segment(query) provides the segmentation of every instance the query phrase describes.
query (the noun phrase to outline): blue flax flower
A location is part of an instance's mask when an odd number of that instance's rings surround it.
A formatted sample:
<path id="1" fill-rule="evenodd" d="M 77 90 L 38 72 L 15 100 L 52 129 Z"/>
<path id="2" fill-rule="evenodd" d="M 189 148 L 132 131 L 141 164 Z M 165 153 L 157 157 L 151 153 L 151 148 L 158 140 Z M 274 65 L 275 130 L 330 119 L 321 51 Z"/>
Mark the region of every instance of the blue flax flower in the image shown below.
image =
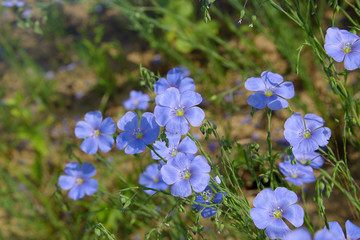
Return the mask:
<path id="1" fill-rule="evenodd" d="M 161 168 L 161 172 L 164 182 L 169 185 L 173 185 L 171 188 L 171 195 L 178 197 L 187 197 L 191 194 L 192 189 L 197 193 L 202 192 L 210 182 L 210 176 L 208 173 L 210 172 L 211 168 L 204 157 L 199 155 L 192 159 L 190 159 L 183 153 L 178 153 L 174 158 Z"/>
<path id="2" fill-rule="evenodd" d="M 250 95 L 247 100 L 248 104 L 258 109 L 264 109 L 267 105 L 269 109 L 273 110 L 277 110 L 282 109 L 288 107 L 288 102 L 284 99 L 291 99 L 295 93 L 293 83 L 287 81 L 283 83 L 283 77 L 280 75 L 269 71 L 265 71 L 261 74 L 261 78 L 254 77 L 248 78 L 245 84 L 245 88 L 250 91 L 257 91 Z"/>
<path id="3" fill-rule="evenodd" d="M 145 110 L 147 109 L 149 105 L 150 97 L 146 94 L 139 91 L 132 90 L 130 93 L 130 98 L 124 101 L 123 104 L 126 110 L 133 110 L 137 109 L 141 110 Z"/>
<path id="4" fill-rule="evenodd" d="M 157 101 L 157 105 L 154 110 L 154 114 L 156 118 L 157 123 L 161 126 L 166 126 L 166 131 L 173 134 L 180 134 L 182 135 L 187 134 L 190 128 L 189 123 L 193 126 L 197 127 L 201 125 L 202 121 L 206 117 L 204 112 L 200 107 L 194 107 L 202 102 L 202 98 L 200 94 L 193 91 L 187 91 L 181 94 L 178 89 L 172 87 L 167 89 L 164 93 L 156 97 Z"/>
<path id="5" fill-rule="evenodd" d="M 116 127 L 114 121 L 109 117 L 108 117 L 102 121 L 102 113 L 99 111 L 93 111 L 85 114 L 84 121 L 79 121 L 76 125 L 75 130 L 75 134 L 77 138 L 85 139 L 80 146 L 81 150 L 89 154 L 95 154 L 99 147 L 102 152 L 106 153 L 106 152 L 110 151 L 114 143 L 114 139 L 111 135 L 116 132 Z"/>
<path id="6" fill-rule="evenodd" d="M 15 6 L 19 8 L 24 6 L 25 4 L 25 2 L 20 0 L 8 0 L 6 1 L 2 1 L 1 5 L 7 7 L 11 7 Z"/>
<path id="7" fill-rule="evenodd" d="M 144 113 L 141 118 L 140 125 L 138 115 L 134 112 L 129 110 L 117 123 L 117 125 L 120 130 L 124 131 L 117 136 L 116 141 L 116 146 L 121 150 L 125 148 L 125 153 L 130 154 L 135 154 L 143 152 L 146 148 L 146 145 L 154 142 L 158 138 L 160 129 L 159 125 L 156 122 L 153 114 L 148 112 Z"/>
<path id="8" fill-rule="evenodd" d="M 226 194 L 227 193 L 220 193 L 222 192 L 215 193 L 214 190 L 217 191 L 217 188 L 213 185 L 209 185 L 205 188 L 206 189 L 196 196 L 195 201 L 196 203 L 200 203 L 206 205 L 212 205 L 212 203 L 219 204 L 221 203 L 223 198 Z M 201 211 L 201 216 L 204 218 L 212 217 L 216 214 L 217 210 L 215 207 L 206 207 L 196 204 L 192 205 L 198 212 Z M 220 181 L 219 177 L 215 177 L 215 181 L 220 185 Z"/>
<path id="9" fill-rule="evenodd" d="M 310 183 L 315 181 L 316 177 L 314 176 L 312 167 L 308 166 L 305 166 L 301 164 L 294 165 L 289 161 L 284 161 L 286 162 L 279 163 L 279 168 L 282 174 L 286 177 L 285 180 L 290 182 L 295 185 L 302 185 L 305 183 Z"/>
<path id="10" fill-rule="evenodd" d="M 66 165 L 65 170 L 66 175 L 61 175 L 58 180 L 59 187 L 65 190 L 69 190 L 68 197 L 74 200 L 82 199 L 85 195 L 85 194 L 89 196 L 93 194 L 97 191 L 98 187 L 98 181 L 95 179 L 89 179 L 96 174 L 96 169 L 92 164 L 85 162 L 81 165 L 77 162 L 71 162 Z"/>
<path id="11" fill-rule="evenodd" d="M 162 180 L 162 176 L 160 172 L 159 164 L 155 163 L 152 164 L 146 167 L 145 172 L 141 173 L 139 177 L 139 184 L 146 187 L 158 190 L 166 190 L 169 186 Z M 145 194 L 152 195 L 157 192 L 153 190 L 144 190 Z"/>
<path id="12" fill-rule="evenodd" d="M 303 153 L 305 152 L 300 151 L 297 149 L 292 149 L 292 151 L 298 163 L 305 165 L 311 166 L 314 170 L 323 166 L 324 160 L 319 153 L 315 152 Z"/>
<path id="13" fill-rule="evenodd" d="M 311 234 L 310 233 L 307 229 L 303 228 L 298 228 L 300 229 L 296 229 L 287 234 L 282 240 L 312 240 Z M 320 230 L 315 233 L 314 240 L 339 240 L 335 235 L 328 230 L 326 229 L 322 229 L 324 230 Z"/>
<path id="14" fill-rule="evenodd" d="M 337 240 L 358 240 L 360 237 L 360 227 L 359 227 L 354 224 L 349 220 L 347 220 L 345 224 L 346 230 L 346 238 L 343 231 L 341 227 L 338 222 L 329 222 L 329 224 L 330 232 L 334 234 L 335 235 Z M 326 229 L 326 228 L 327 227 L 323 228 Z"/>
<path id="15" fill-rule="evenodd" d="M 290 144 L 294 148 L 305 153 L 312 152 L 316 151 L 320 146 L 326 146 L 331 136 L 331 130 L 328 128 L 323 126 L 325 122 L 322 118 L 314 114 L 305 114 L 305 121 L 300 113 L 295 113 L 285 121 L 284 129 L 284 137 Z"/>
<path id="16" fill-rule="evenodd" d="M 325 43 L 324 47 L 327 54 L 331 57 L 337 62 L 341 62 L 344 61 L 344 65 L 347 70 L 354 70 L 360 67 L 360 37 L 356 35 L 345 30 L 341 30 L 335 27 L 327 28 L 327 33 L 325 37 Z"/>
<path id="17" fill-rule="evenodd" d="M 282 218 L 284 218 L 297 228 L 303 225 L 304 217 L 304 211 L 299 205 L 295 204 L 298 199 L 297 195 L 293 192 L 283 187 L 279 187 L 275 189 L 275 191 L 269 188 L 263 189 L 256 197 L 253 202 L 254 208 L 250 210 L 250 215 L 254 222 L 257 228 L 261 229 L 265 229 L 265 233 L 269 239 L 274 239 L 281 238 L 285 236 L 290 230 L 288 226 L 285 223 Z"/>
<path id="18" fill-rule="evenodd" d="M 161 158 L 157 155 L 158 154 L 163 158 L 168 161 L 174 157 L 179 153 L 181 152 L 186 154 L 191 159 L 195 157 L 195 153 L 199 150 L 198 149 L 194 141 L 191 140 L 187 135 L 180 143 L 181 135 L 177 134 L 173 134 L 167 133 L 166 134 L 168 141 L 168 147 L 166 146 L 166 142 L 160 141 L 156 141 L 153 145 L 154 150 L 155 150 L 157 154 L 151 150 L 151 154 L 152 158 L 156 159 L 160 159 Z"/>
<path id="19" fill-rule="evenodd" d="M 171 69 L 167 74 L 167 79 L 163 78 L 161 78 L 155 83 L 154 84 L 154 90 L 156 94 L 161 94 L 165 92 L 168 88 L 173 87 L 178 89 L 180 93 L 182 93 L 186 91 L 195 91 L 195 87 L 194 80 L 191 78 L 187 77 L 188 75 L 188 71 L 189 70 L 178 67 Z"/>

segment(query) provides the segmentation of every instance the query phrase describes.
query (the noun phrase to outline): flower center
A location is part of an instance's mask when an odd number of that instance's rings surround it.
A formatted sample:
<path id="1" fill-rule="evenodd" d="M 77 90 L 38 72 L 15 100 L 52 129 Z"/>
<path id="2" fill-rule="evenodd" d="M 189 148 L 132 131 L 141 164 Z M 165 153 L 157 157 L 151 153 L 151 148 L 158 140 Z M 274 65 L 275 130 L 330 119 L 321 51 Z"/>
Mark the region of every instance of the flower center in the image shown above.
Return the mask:
<path id="1" fill-rule="evenodd" d="M 183 171 L 182 175 L 184 179 L 189 179 L 191 175 L 191 174 L 188 169 L 187 169 Z"/>
<path id="2" fill-rule="evenodd" d="M 203 199 L 206 201 L 214 200 L 212 199 L 215 197 L 212 191 L 208 190 L 206 191 L 201 192 L 203 193 Z"/>
<path id="3" fill-rule="evenodd" d="M 305 131 L 304 129 L 303 136 L 305 138 L 309 138 L 311 134 L 311 133 L 310 129 L 306 129 Z"/>
<path id="4" fill-rule="evenodd" d="M 172 157 L 176 156 L 178 152 L 176 148 L 173 148 L 171 152 L 171 157 Z"/>
<path id="5" fill-rule="evenodd" d="M 346 53 L 352 52 L 351 51 L 351 47 L 350 43 L 348 43 L 343 47 L 343 51 Z"/>
<path id="6" fill-rule="evenodd" d="M 300 163 L 304 165 L 307 164 L 307 160 L 306 159 L 302 159 L 301 161 L 300 159 Z"/>
<path id="7" fill-rule="evenodd" d="M 176 111 L 176 115 L 179 116 L 183 116 L 184 115 L 184 111 L 183 108 L 179 107 Z"/>
<path id="8" fill-rule="evenodd" d="M 273 95 L 273 93 L 271 89 L 266 89 L 265 94 L 268 98 L 269 97 Z"/>
<path id="9" fill-rule="evenodd" d="M 299 176 L 295 173 L 292 173 L 291 176 L 293 178 L 297 178 Z"/>
<path id="10" fill-rule="evenodd" d="M 100 130 L 95 130 L 94 133 L 95 136 L 99 136 L 100 134 Z"/>
<path id="11" fill-rule="evenodd" d="M 137 129 L 133 131 L 133 135 L 136 136 L 137 139 L 139 139 L 143 137 L 143 134 L 140 129 Z"/>
<path id="12" fill-rule="evenodd" d="M 273 211 L 273 214 L 275 218 L 282 218 L 282 213 L 283 211 L 278 207 L 277 209 Z"/>
<path id="13" fill-rule="evenodd" d="M 82 178 L 78 178 L 76 181 L 78 185 L 81 185 L 83 183 L 83 179 Z"/>
<path id="14" fill-rule="evenodd" d="M 159 181 L 159 179 L 160 178 L 157 177 L 153 178 L 153 182 L 156 183 L 160 182 Z"/>

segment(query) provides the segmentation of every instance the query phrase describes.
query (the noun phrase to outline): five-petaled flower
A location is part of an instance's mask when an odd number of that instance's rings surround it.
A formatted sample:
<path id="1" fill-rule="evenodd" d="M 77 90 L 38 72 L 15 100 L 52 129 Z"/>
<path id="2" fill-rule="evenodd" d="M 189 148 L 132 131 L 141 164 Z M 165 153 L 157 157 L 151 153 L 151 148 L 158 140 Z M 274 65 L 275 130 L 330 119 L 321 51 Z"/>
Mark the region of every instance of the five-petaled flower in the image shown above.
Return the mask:
<path id="1" fill-rule="evenodd" d="M 172 87 L 168 89 L 162 94 L 157 96 L 156 99 L 157 105 L 154 110 L 154 114 L 156 118 L 157 123 L 161 126 L 166 126 L 166 131 L 173 134 L 179 134 L 183 135 L 187 133 L 190 128 L 189 123 L 193 126 L 197 127 L 201 125 L 202 121 L 206 117 L 204 112 L 200 107 L 194 107 L 202 102 L 202 98 L 200 94 L 193 91 L 187 91 L 181 94 L 177 88 Z"/>
<path id="2" fill-rule="evenodd" d="M 295 93 L 293 83 L 288 81 L 284 82 L 282 76 L 278 74 L 269 71 L 265 71 L 261 74 L 261 78 L 254 77 L 248 78 L 245 84 L 245 88 L 250 91 L 257 91 L 250 95 L 247 100 L 248 104 L 258 109 L 262 109 L 267 107 L 272 110 L 277 110 L 282 109 L 288 107 L 288 102 L 284 99 L 289 99 L 293 97 Z"/>
<path id="3" fill-rule="evenodd" d="M 158 124 L 156 122 L 153 114 L 148 112 L 144 113 L 141 118 L 140 125 L 138 115 L 134 112 L 129 110 L 117 123 L 117 125 L 120 130 L 124 131 L 117 136 L 116 141 L 116 145 L 120 150 L 125 148 L 125 153 L 130 154 L 135 154 L 143 152 L 146 148 L 146 145 L 154 142 L 158 138 L 160 129 Z"/>
<path id="4" fill-rule="evenodd" d="M 89 154 L 95 154 L 99 147 L 102 152 L 106 153 L 106 152 L 110 151 L 114 143 L 114 139 L 111 135 L 116 132 L 116 126 L 113 120 L 109 117 L 108 117 L 102 121 L 102 113 L 99 111 L 93 111 L 85 114 L 84 121 L 79 121 L 76 125 L 75 130 L 75 134 L 77 138 L 85 139 L 80 146 L 81 150 Z"/>
<path id="5" fill-rule="evenodd" d="M 177 134 L 174 134 L 166 133 L 166 136 L 168 140 L 168 147 L 166 143 L 167 142 L 160 141 L 156 141 L 153 145 L 155 152 L 151 150 L 151 154 L 152 158 L 156 159 L 160 159 L 159 155 L 167 161 L 171 159 L 181 152 L 186 154 L 190 158 L 194 158 L 195 154 L 198 150 L 198 149 L 194 141 L 189 138 L 187 135 L 180 143 L 181 135 Z"/>
<path id="6" fill-rule="evenodd" d="M 142 91 L 138 91 L 132 90 L 130 93 L 130 98 L 124 101 L 123 104 L 126 110 L 133 110 L 137 109 L 141 110 L 145 110 L 148 108 L 150 99 L 149 95 L 141 92 Z"/>
<path id="7" fill-rule="evenodd" d="M 154 92 L 157 94 L 161 94 L 165 92 L 168 88 L 173 87 L 178 89 L 180 93 L 182 93 L 186 91 L 195 91 L 195 87 L 194 80 L 191 78 L 187 77 L 188 73 L 188 70 L 177 67 L 172 69 L 167 73 L 167 79 L 163 78 L 161 78 L 155 83 L 154 84 Z"/>
<path id="8" fill-rule="evenodd" d="M 285 223 L 282 218 L 284 218 L 296 227 L 302 226 L 304 221 L 304 211 L 299 205 L 295 204 L 298 199 L 297 195 L 293 192 L 283 187 L 279 187 L 275 189 L 275 191 L 269 188 L 263 189 L 256 197 L 253 202 L 254 208 L 250 210 L 250 215 L 254 222 L 257 228 L 261 229 L 265 229 L 265 234 L 271 239 L 275 239 L 284 237 L 290 230 L 288 226 Z"/>
<path id="9" fill-rule="evenodd" d="M 327 54 L 331 57 L 337 62 L 340 62 L 344 61 L 344 65 L 347 70 L 354 70 L 360 67 L 360 37 L 356 35 L 345 30 L 341 30 L 335 27 L 327 28 L 327 33 L 325 37 L 325 43 L 324 47 Z"/>
<path id="10" fill-rule="evenodd" d="M 85 194 L 89 196 L 93 194 L 97 191 L 98 187 L 98 181 L 95 179 L 89 179 L 96 174 L 96 170 L 94 166 L 90 163 L 85 162 L 81 165 L 77 162 L 71 162 L 66 165 L 65 170 L 66 175 L 61 175 L 58 180 L 59 187 L 65 190 L 69 190 L 68 197 L 74 200 L 82 199 L 85 195 Z"/>
<path id="11" fill-rule="evenodd" d="M 148 166 L 147 166 L 144 172 L 140 174 L 139 179 L 139 184 L 146 187 L 158 190 L 166 190 L 169 186 L 162 180 L 162 176 L 160 170 L 160 164 L 154 163 Z M 145 194 L 152 195 L 157 192 L 153 190 L 144 190 Z"/>
<path id="12" fill-rule="evenodd" d="M 211 168 L 204 157 L 199 155 L 192 159 L 190 159 L 183 153 L 178 153 L 174 158 L 169 161 L 161 168 L 161 172 L 164 182 L 169 185 L 173 185 L 171 188 L 171 195 L 178 197 L 187 197 L 191 195 L 192 189 L 197 193 L 202 192 L 206 188 L 209 183 L 210 179 L 210 175 L 208 173 L 210 172 Z"/>
<path id="13" fill-rule="evenodd" d="M 320 147 L 327 145 L 331 135 L 331 130 L 328 128 L 323 126 L 325 122 L 322 118 L 314 114 L 305 114 L 305 121 L 300 113 L 295 113 L 285 121 L 284 129 L 284 137 L 290 144 L 294 148 L 305 153 L 317 151 L 316 150 Z"/>
<path id="14" fill-rule="evenodd" d="M 301 164 L 296 164 L 298 165 L 292 164 L 290 161 L 287 161 L 279 163 L 279 168 L 282 174 L 286 177 L 285 180 L 290 182 L 295 185 L 303 185 L 303 183 L 310 183 L 315 181 L 316 177 L 314 176 L 312 167 L 308 166 L 305 166 Z"/>

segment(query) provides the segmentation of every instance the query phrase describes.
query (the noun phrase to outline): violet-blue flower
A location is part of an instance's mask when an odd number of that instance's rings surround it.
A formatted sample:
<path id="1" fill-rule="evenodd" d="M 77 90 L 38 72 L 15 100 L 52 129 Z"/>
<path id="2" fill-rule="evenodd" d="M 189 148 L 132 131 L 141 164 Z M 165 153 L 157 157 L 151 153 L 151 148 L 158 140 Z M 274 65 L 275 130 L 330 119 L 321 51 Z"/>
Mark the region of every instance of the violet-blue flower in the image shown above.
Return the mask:
<path id="1" fill-rule="evenodd" d="M 344 65 L 347 70 L 354 70 L 360 67 L 360 37 L 356 35 L 345 30 L 341 30 L 335 27 L 327 28 L 327 33 L 325 37 L 325 43 L 324 47 L 327 54 L 331 57 L 337 62 L 340 62 L 344 61 Z"/>
<path id="2" fill-rule="evenodd" d="M 285 180 L 290 182 L 295 185 L 302 185 L 305 183 L 310 183 L 315 181 L 316 177 L 314 176 L 312 167 L 308 166 L 305 166 L 301 164 L 297 164 L 297 165 L 293 164 L 289 161 L 284 161 L 286 162 L 279 163 L 279 168 L 281 173 L 286 177 Z"/>
<path id="3" fill-rule="evenodd" d="M 123 104 L 126 110 L 133 110 L 137 109 L 141 110 L 145 110 L 148 108 L 150 99 L 149 95 L 141 92 L 142 91 L 138 91 L 132 90 L 130 93 L 130 98 L 124 101 Z"/>
<path id="4" fill-rule="evenodd" d="M 300 228 L 296 229 L 287 234 L 286 235 L 282 240 L 312 240 L 311 234 L 310 233 L 307 229 L 303 228 Z M 335 237 L 335 235 L 328 230 L 326 229 L 322 229 L 324 230 L 320 230 L 315 233 L 314 240 L 339 240 L 339 239 Z"/>
<path id="5" fill-rule="evenodd" d="M 188 77 L 188 71 L 189 70 L 178 67 L 171 69 L 167 74 L 167 79 L 163 78 L 161 78 L 155 83 L 154 84 L 154 90 L 156 94 L 161 94 L 165 92 L 168 88 L 173 87 L 178 89 L 180 93 L 182 93 L 186 91 L 195 91 L 195 86 L 194 81 L 193 79 Z"/>
<path id="6" fill-rule="evenodd" d="M 329 231 L 335 235 L 337 240 L 358 240 L 360 237 L 360 227 L 359 227 L 354 224 L 349 220 L 347 220 L 345 224 L 346 230 L 346 238 L 343 231 L 341 227 L 338 222 L 329 222 Z M 326 228 L 327 227 L 323 228 L 326 229 Z"/>
<path id="7" fill-rule="evenodd" d="M 298 163 L 305 165 L 308 165 L 315 169 L 319 168 L 323 166 L 324 160 L 319 153 L 315 152 L 311 152 L 305 153 L 297 149 L 292 149 L 292 151 Z"/>
<path id="8" fill-rule="evenodd" d="M 250 215 L 254 222 L 257 228 L 261 229 L 265 229 L 265 234 L 271 239 L 275 239 L 284 237 L 290 230 L 288 226 L 285 223 L 282 218 L 284 218 L 296 227 L 302 226 L 304 221 L 304 211 L 299 205 L 295 204 L 298 199 L 297 195 L 293 192 L 283 187 L 279 187 L 275 189 L 275 191 L 269 188 L 263 189 L 255 198 L 253 202 L 254 208 L 250 210 Z"/>
<path id="9" fill-rule="evenodd" d="M 284 137 L 290 144 L 294 148 L 305 153 L 312 152 L 316 151 L 320 146 L 326 146 L 331 136 L 331 130 L 328 128 L 323 126 L 325 122 L 322 118 L 314 114 L 305 114 L 305 121 L 300 113 L 295 113 L 285 121 L 284 129 Z"/>
<path id="10" fill-rule="evenodd" d="M 19 8 L 24 6 L 25 4 L 25 2 L 21 0 L 5 0 L 7 1 L 2 1 L 1 5 L 7 7 L 11 7 L 15 6 Z"/>
<path id="11" fill-rule="evenodd" d="M 79 121 L 76 125 L 75 129 L 75 133 L 76 137 L 84 140 L 80 146 L 81 150 L 89 154 L 95 154 L 99 147 L 102 152 L 106 153 L 106 152 L 110 151 L 114 143 L 114 139 L 111 135 L 116 132 L 116 127 L 114 121 L 109 117 L 108 117 L 102 121 L 102 113 L 99 111 L 93 111 L 85 114 L 84 121 Z"/>
<path id="12" fill-rule="evenodd" d="M 206 189 L 196 196 L 195 201 L 197 203 L 203 204 L 206 205 L 219 204 L 221 203 L 223 198 L 226 194 L 227 193 L 217 192 L 217 188 L 213 185 L 209 185 L 205 188 Z M 204 218 L 212 217 L 216 214 L 217 210 L 214 206 L 210 207 L 205 207 L 197 204 L 193 204 L 193 206 L 198 212 L 201 211 L 201 216 Z M 214 180 L 219 184 L 220 184 L 220 178 L 215 176 Z"/>
<path id="13" fill-rule="evenodd" d="M 248 78 L 245 84 L 245 88 L 250 91 L 257 91 L 250 95 L 247 100 L 248 104 L 258 109 L 262 109 L 267 107 L 272 110 L 277 110 L 282 109 L 288 107 L 288 102 L 284 99 L 289 99 L 293 97 L 295 93 L 293 83 L 288 81 L 284 82 L 283 77 L 280 75 L 269 71 L 265 71 L 261 74 L 261 78 L 254 77 Z"/>
<path id="14" fill-rule="evenodd" d="M 166 142 L 160 141 L 156 141 L 153 145 L 154 150 L 155 150 L 157 154 L 156 155 L 155 152 L 151 151 L 151 156 L 155 159 L 159 159 L 161 158 L 157 155 L 158 154 L 167 161 L 171 159 L 181 152 L 186 154 L 191 159 L 195 157 L 195 153 L 199 150 L 198 149 L 194 141 L 191 140 L 188 136 L 186 137 L 180 142 L 181 136 L 182 135 L 176 134 L 165 133 L 168 140 L 168 147 L 166 146 Z"/>
<path id="15" fill-rule="evenodd" d="M 205 117 L 204 111 L 200 108 L 195 106 L 202 102 L 202 98 L 200 94 L 193 91 L 187 91 L 180 94 L 179 89 L 171 87 L 167 89 L 164 93 L 156 97 L 157 101 L 157 105 L 154 110 L 154 114 L 156 118 L 157 123 L 161 126 L 166 126 L 166 131 L 173 134 L 179 134 L 183 135 L 187 133 L 190 128 L 189 123 L 193 126 L 197 127 L 201 125 L 202 122 Z"/>
<path id="16" fill-rule="evenodd" d="M 161 168 L 161 172 L 164 182 L 168 184 L 168 185 L 172 185 L 171 190 L 171 195 L 178 197 L 187 197 L 191 195 L 192 189 L 197 193 L 202 192 L 206 188 L 210 181 L 210 176 L 208 173 L 210 172 L 211 168 L 203 156 L 199 155 L 192 159 L 190 159 L 183 153 L 178 153 L 174 158 L 169 161 Z"/>
<path id="17" fill-rule="evenodd" d="M 95 179 L 89 179 L 96 174 L 96 170 L 94 166 L 90 163 L 85 162 L 81 165 L 77 162 L 71 162 L 66 165 L 65 170 L 66 175 L 61 175 L 58 180 L 59 187 L 65 190 L 69 190 L 68 197 L 74 200 L 82 199 L 85 195 L 85 194 L 89 196 L 93 194 L 97 191 L 98 187 L 98 181 Z"/>
<path id="18" fill-rule="evenodd" d="M 153 114 L 148 112 L 144 113 L 141 118 L 140 125 L 138 115 L 133 111 L 128 111 L 117 123 L 117 125 L 120 130 L 124 131 L 117 136 L 116 141 L 116 145 L 120 150 L 125 148 L 125 153 L 130 154 L 135 154 L 143 152 L 146 148 L 146 145 L 154 142 L 158 138 L 160 129 L 159 125 L 156 122 Z"/>
<path id="19" fill-rule="evenodd" d="M 169 186 L 162 180 L 162 176 L 159 167 L 160 164 L 154 163 L 148 166 L 147 166 L 144 172 L 140 174 L 139 179 L 139 184 L 144 186 L 150 188 L 158 190 L 166 190 Z M 152 195 L 156 193 L 156 191 L 152 190 L 144 190 L 145 194 Z"/>

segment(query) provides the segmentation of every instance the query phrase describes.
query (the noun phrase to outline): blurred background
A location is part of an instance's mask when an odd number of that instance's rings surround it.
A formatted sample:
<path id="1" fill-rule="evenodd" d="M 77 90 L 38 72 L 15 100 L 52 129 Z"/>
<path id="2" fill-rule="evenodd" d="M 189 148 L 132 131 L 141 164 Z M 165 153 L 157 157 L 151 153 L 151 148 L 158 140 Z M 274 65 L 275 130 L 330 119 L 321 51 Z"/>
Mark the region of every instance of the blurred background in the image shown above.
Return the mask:
<path id="1" fill-rule="evenodd" d="M 246 100 L 249 94 L 243 86 L 247 78 L 260 76 L 263 71 L 268 70 L 281 74 L 285 80 L 294 83 L 296 95 L 290 102 L 294 112 L 313 113 L 323 117 L 333 133 L 331 145 L 336 153 L 343 154 L 341 132 L 337 119 L 341 119 L 342 113 L 337 99 L 328 87 L 327 79 L 319 62 L 313 55 L 311 48 L 305 45 L 306 37 L 304 32 L 284 15 L 264 1 L 244 1 L 234 0 L 209 2 L 189 0 L 174 1 L 164 0 L 134 0 L 38 1 L 24 0 L 24 6 L 0 6 L 0 132 L 0 239 L 112 239 L 144 239 L 145 234 L 152 239 L 203 239 L 191 231 L 195 215 L 189 206 L 183 210 L 175 208 L 177 201 L 164 195 L 150 197 L 135 188 L 138 184 L 138 176 L 152 160 L 148 151 L 137 156 L 128 156 L 114 147 L 109 153 L 90 156 L 78 149 L 82 141 L 74 136 L 74 126 L 88 111 L 101 110 L 104 117 L 111 116 L 116 123 L 126 111 L 122 103 L 133 89 L 147 92 L 139 70 L 140 65 L 159 76 L 166 76 L 167 71 L 176 66 L 186 67 L 203 97 L 201 107 L 205 110 L 206 118 L 217 124 L 219 132 L 228 141 L 245 145 L 255 141 L 260 144 L 260 151 L 266 151 L 266 111 L 256 111 L 252 119 Z M 71 200 L 58 186 L 57 181 L 67 163 L 78 159 L 92 163 L 98 168 L 95 178 L 99 180 L 99 190 L 95 195 L 76 201 Z M 310 18 L 311 24 L 320 39 L 335 18 L 338 28 L 346 28 L 350 23 L 341 14 L 335 15 L 325 0 L 317 2 L 317 18 Z M 240 239 L 242 233 L 228 221 L 219 235 L 217 222 L 201 219 L 204 237 L 210 239 Z M 286 145 L 283 135 L 283 124 L 291 114 L 288 110 L 273 112 L 272 137 L 276 149 L 283 150 Z M 231 157 L 237 161 L 237 170 L 245 183 L 244 189 L 250 203 L 258 192 L 249 172 L 242 168 L 241 151 L 233 151 Z M 326 201 L 329 220 L 348 220 L 352 208 L 345 209 L 346 200 Z M 206 141 L 198 128 L 192 128 L 190 132 L 200 140 L 213 157 L 217 155 L 217 143 L 211 138 Z M 359 71 L 348 74 L 347 85 L 355 98 L 360 99 Z M 348 157 L 352 172 L 358 172 L 360 153 L 349 145 Z M 316 219 L 317 209 L 310 204 L 309 208 Z M 137 203 L 126 204 L 134 198 Z M 353 15 L 353 9 L 349 7 L 348 12 Z M 147 110 L 153 111 L 154 104 Z M 336 191 L 331 197 L 337 198 Z"/>

